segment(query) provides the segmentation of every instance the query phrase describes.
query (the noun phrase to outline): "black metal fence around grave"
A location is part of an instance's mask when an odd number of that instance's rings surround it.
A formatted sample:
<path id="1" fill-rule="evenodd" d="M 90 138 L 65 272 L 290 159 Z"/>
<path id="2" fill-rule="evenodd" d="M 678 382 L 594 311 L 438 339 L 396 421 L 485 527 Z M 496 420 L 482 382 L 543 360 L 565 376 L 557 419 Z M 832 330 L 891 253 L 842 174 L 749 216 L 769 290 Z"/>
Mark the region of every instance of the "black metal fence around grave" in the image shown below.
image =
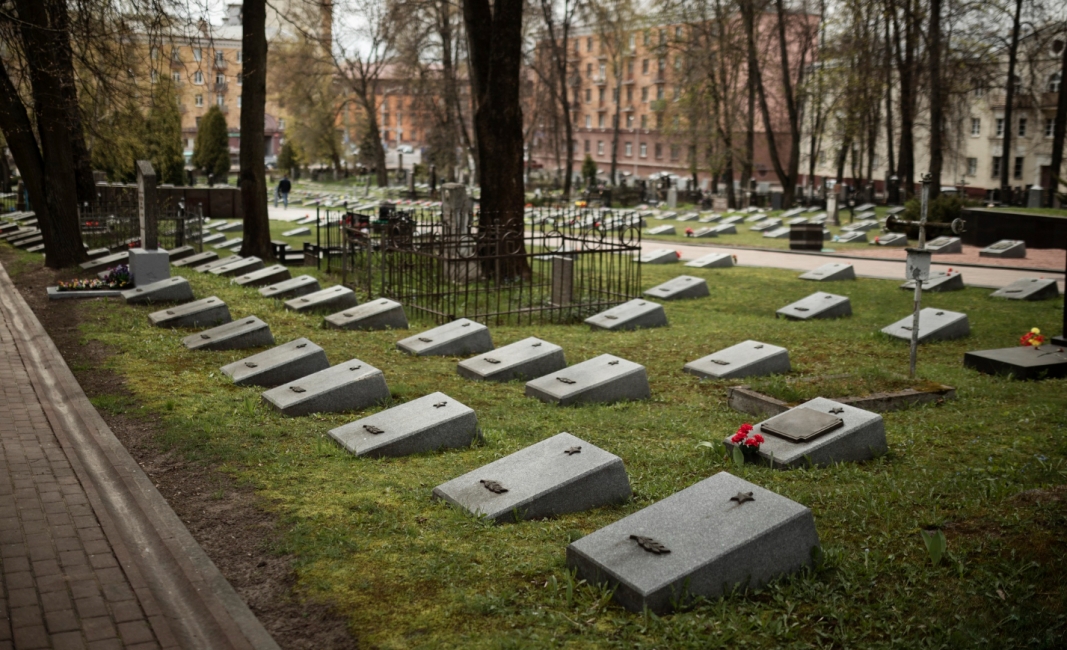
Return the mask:
<path id="1" fill-rule="evenodd" d="M 108 187 L 108 192 L 99 194 L 94 202 L 80 206 L 79 219 L 83 241 L 89 249 L 104 248 L 115 250 L 137 245 L 140 241 L 140 211 L 137 185 L 120 186 Z M 200 205 L 186 206 L 183 201 L 170 197 L 159 197 L 158 228 L 159 247 L 169 249 L 187 245 L 198 245 L 203 232 L 203 212 Z"/>
<path id="2" fill-rule="evenodd" d="M 640 219 L 635 213 L 545 209 L 531 210 L 524 214 L 492 218 L 485 214 L 445 215 L 439 210 L 425 210 L 319 214 L 319 238 L 323 261 L 329 266 L 341 263 L 342 281 L 369 298 L 387 297 L 402 303 L 410 316 L 422 317 L 441 323 L 463 317 L 492 325 L 546 322 L 575 322 L 640 295 L 641 269 L 635 258 L 640 252 Z"/>

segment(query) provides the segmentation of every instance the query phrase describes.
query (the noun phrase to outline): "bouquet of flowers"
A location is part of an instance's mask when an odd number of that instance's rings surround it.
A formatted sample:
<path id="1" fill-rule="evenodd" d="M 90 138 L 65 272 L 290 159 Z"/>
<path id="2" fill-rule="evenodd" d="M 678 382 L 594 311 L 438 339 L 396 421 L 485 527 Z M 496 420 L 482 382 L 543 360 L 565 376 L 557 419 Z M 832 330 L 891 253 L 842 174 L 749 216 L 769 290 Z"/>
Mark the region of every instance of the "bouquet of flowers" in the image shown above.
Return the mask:
<path id="1" fill-rule="evenodd" d="M 1020 345 L 1025 346 L 1030 346 L 1037 348 L 1045 342 L 1045 337 L 1040 332 L 1039 328 L 1035 327 L 1020 337 Z"/>
<path id="2" fill-rule="evenodd" d="M 738 446 L 745 447 L 752 450 L 758 450 L 760 446 L 765 440 L 761 434 L 750 434 L 753 430 L 753 425 L 744 422 L 739 428 L 735 434 L 730 438 L 731 442 Z"/>
<path id="3" fill-rule="evenodd" d="M 127 265 L 120 265 L 109 270 L 104 279 L 76 279 L 68 281 L 60 281 L 57 286 L 59 291 L 117 290 L 132 287 L 130 272 Z"/>

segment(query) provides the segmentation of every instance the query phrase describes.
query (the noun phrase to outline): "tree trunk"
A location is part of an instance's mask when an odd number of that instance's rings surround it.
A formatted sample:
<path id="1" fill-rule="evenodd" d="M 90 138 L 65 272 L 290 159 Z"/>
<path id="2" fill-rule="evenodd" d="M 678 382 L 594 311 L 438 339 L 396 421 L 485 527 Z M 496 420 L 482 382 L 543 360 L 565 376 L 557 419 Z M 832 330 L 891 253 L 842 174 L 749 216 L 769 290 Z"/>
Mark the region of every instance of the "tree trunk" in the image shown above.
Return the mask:
<path id="1" fill-rule="evenodd" d="M 754 46 L 747 48 L 747 106 L 745 144 L 745 157 L 742 163 L 740 183 L 743 197 L 754 172 L 754 148 L 756 91 L 753 79 L 759 69 Z M 754 22 L 753 9 L 748 2 L 742 2 L 742 13 L 747 43 L 754 44 Z"/>
<path id="2" fill-rule="evenodd" d="M 1019 40 L 1022 0 L 1016 0 L 1013 21 L 1011 39 L 1009 47 L 1008 70 L 1004 115 L 1004 129 L 1001 153 L 1000 183 L 1001 199 L 1002 203 L 1010 194 L 1010 164 L 1012 156 L 1011 146 L 1013 121 L 1013 107 L 1015 92 L 1015 73 Z"/>
<path id="3" fill-rule="evenodd" d="M 1062 165 L 1065 140 L 1067 136 L 1067 36 L 1065 36 L 1064 46 L 1061 52 L 1062 58 L 1060 74 L 1060 85 L 1058 91 L 1058 97 L 1057 110 L 1055 115 L 1054 130 L 1051 158 L 1051 168 L 1052 178 L 1051 187 L 1047 189 L 1047 197 L 1046 204 L 1049 208 L 1054 206 L 1054 201 L 1058 188 Z M 1063 317 L 1067 320 L 1067 314 Z"/>
<path id="4" fill-rule="evenodd" d="M 890 15 L 892 19 L 900 89 L 900 115 L 901 129 L 897 168 L 899 177 L 903 180 L 901 203 L 914 194 L 915 181 L 914 158 L 914 121 L 916 113 L 916 97 L 914 77 L 917 40 L 916 20 L 910 0 L 905 0 L 904 9 L 904 37 L 901 43 L 901 29 L 898 21 L 894 1 L 890 0 Z"/>
<path id="5" fill-rule="evenodd" d="M 929 73 L 930 129 L 929 150 L 930 160 L 929 173 L 931 177 L 929 196 L 930 200 L 935 199 L 940 192 L 943 158 L 943 135 L 945 98 L 941 73 L 941 53 L 942 49 L 941 16 L 942 0 L 931 0 L 930 5 L 929 50 Z"/>
<path id="6" fill-rule="evenodd" d="M 264 260 L 273 259 L 268 215 L 264 158 L 264 128 L 266 89 L 267 46 L 265 32 L 266 0 L 245 0 L 243 5 L 242 36 L 243 65 L 242 72 L 242 105 L 240 117 L 240 185 L 244 215 L 244 225 L 241 256 L 257 256 Z"/>
<path id="7" fill-rule="evenodd" d="M 886 196 L 888 197 L 888 186 L 889 180 L 895 173 L 895 167 L 893 141 L 892 84 L 892 56 L 890 34 L 890 22 L 886 19 L 885 28 L 885 94 L 886 116 L 887 176 Z"/>
<path id="8" fill-rule="evenodd" d="M 616 104 L 615 113 L 613 119 L 613 126 L 611 146 L 610 184 L 613 188 L 617 183 L 618 149 L 618 143 L 620 131 L 621 106 L 622 102 L 621 89 L 621 75 L 616 74 Z"/>

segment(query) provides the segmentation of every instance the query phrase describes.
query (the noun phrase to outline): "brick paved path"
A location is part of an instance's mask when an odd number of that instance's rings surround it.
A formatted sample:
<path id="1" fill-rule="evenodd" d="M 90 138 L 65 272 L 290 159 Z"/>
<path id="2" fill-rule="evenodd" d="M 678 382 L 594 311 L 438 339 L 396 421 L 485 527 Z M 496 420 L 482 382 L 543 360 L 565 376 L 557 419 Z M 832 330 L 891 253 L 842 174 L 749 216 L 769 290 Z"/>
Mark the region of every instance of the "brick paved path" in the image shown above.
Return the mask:
<path id="1" fill-rule="evenodd" d="M 44 648 L 156 648 L 176 645 L 166 623 L 144 587 L 135 590 L 114 551 L 78 477 L 42 409 L 4 311 L 0 309 L 0 568 L 3 572 L 0 593 L 0 650 Z"/>

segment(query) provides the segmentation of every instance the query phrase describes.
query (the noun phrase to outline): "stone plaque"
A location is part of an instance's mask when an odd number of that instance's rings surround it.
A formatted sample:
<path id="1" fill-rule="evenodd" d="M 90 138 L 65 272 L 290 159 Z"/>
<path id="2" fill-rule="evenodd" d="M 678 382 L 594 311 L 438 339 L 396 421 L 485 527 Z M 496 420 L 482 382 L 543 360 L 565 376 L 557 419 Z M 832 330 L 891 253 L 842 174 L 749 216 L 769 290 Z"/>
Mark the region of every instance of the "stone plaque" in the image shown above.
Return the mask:
<path id="1" fill-rule="evenodd" d="M 378 369 L 358 359 L 350 360 L 308 375 L 264 392 L 262 396 L 264 401 L 288 416 L 301 416 L 313 413 L 329 413 L 361 410 L 388 399 L 390 395 L 383 373 Z"/>
<path id="2" fill-rule="evenodd" d="M 880 224 L 876 221 L 872 220 L 862 220 L 841 227 L 842 232 L 868 232 L 879 228 Z"/>
<path id="3" fill-rule="evenodd" d="M 979 251 L 980 257 L 1020 258 L 1026 258 L 1026 246 L 1024 241 L 1018 240 L 1001 240 Z"/>
<path id="4" fill-rule="evenodd" d="M 252 256 L 253 257 L 245 257 L 233 262 L 210 269 L 209 273 L 222 277 L 229 277 L 241 275 L 260 270 L 264 268 L 263 262 L 260 258 Z"/>
<path id="5" fill-rule="evenodd" d="M 219 256 L 217 252 L 210 251 L 186 256 L 176 261 L 171 260 L 171 265 L 179 268 L 184 267 L 194 268 L 201 265 L 218 260 Z"/>
<path id="6" fill-rule="evenodd" d="M 1019 380 L 1035 380 L 1067 377 L 1067 352 L 1064 348 L 1054 344 L 1046 344 L 1036 348 L 1029 346 L 1017 346 L 1006 348 L 966 352 L 963 359 L 964 366 L 987 374 L 1007 376 Z"/>
<path id="7" fill-rule="evenodd" d="M 765 219 L 758 222 L 754 225 L 750 227 L 750 231 L 757 232 L 766 232 L 780 227 L 782 222 L 781 219 L 774 218 L 776 219 Z"/>
<path id="8" fill-rule="evenodd" d="M 212 244 L 225 241 L 227 239 L 225 234 L 220 233 L 215 233 L 204 236 L 201 243 L 205 245 Z"/>
<path id="9" fill-rule="evenodd" d="M 702 215 L 698 220 L 699 223 L 714 223 L 723 217 L 719 214 L 711 213 L 713 214 Z"/>
<path id="10" fill-rule="evenodd" d="M 714 233 L 714 236 L 733 234 L 737 234 L 736 224 L 721 223 L 718 225 L 713 227 L 710 232 Z"/>
<path id="11" fill-rule="evenodd" d="M 719 225 L 735 225 L 744 221 L 744 217 L 737 215 L 725 217 L 719 221 Z"/>
<path id="12" fill-rule="evenodd" d="M 291 279 L 291 273 L 287 267 L 280 265 L 272 265 L 237 277 L 232 281 L 239 286 L 258 287 L 278 283 L 286 280 Z"/>
<path id="13" fill-rule="evenodd" d="M 459 363 L 457 367 L 458 374 L 469 379 L 504 382 L 518 379 L 527 380 L 545 375 L 565 368 L 566 364 L 563 349 L 559 346 L 534 337 L 529 337 L 485 354 L 469 358 Z"/>
<path id="14" fill-rule="evenodd" d="M 194 300 L 194 294 L 188 281 L 181 277 L 171 277 L 151 284 L 123 291 L 122 295 L 126 303 L 130 304 L 149 303 L 178 303 Z"/>
<path id="15" fill-rule="evenodd" d="M 324 350 L 306 338 L 299 338 L 224 366 L 220 370 L 232 379 L 236 385 L 274 386 L 299 379 L 330 367 Z"/>
<path id="16" fill-rule="evenodd" d="M 653 235 L 675 235 L 676 231 L 675 227 L 670 225 L 665 225 L 648 229 L 648 234 Z"/>
<path id="17" fill-rule="evenodd" d="M 809 408 L 797 407 L 761 423 L 759 431 L 771 434 L 792 442 L 807 442 L 844 425 L 843 420 L 833 415 Z"/>
<path id="18" fill-rule="evenodd" d="M 899 233 L 884 233 L 875 238 L 874 245 L 886 247 L 906 247 L 908 242 L 906 235 Z"/>
<path id="19" fill-rule="evenodd" d="M 288 299 L 295 298 L 319 291 L 321 290 L 318 280 L 311 276 L 307 275 L 304 275 L 264 287 L 259 292 L 261 296 L 269 298 Z"/>
<path id="20" fill-rule="evenodd" d="M 465 356 L 487 352 L 494 349 L 489 330 L 486 326 L 468 319 L 462 318 L 414 336 L 398 341 L 396 345 L 399 350 L 418 356 Z"/>
<path id="21" fill-rule="evenodd" d="M 733 379 L 751 376 L 759 376 L 790 373 L 791 368 L 787 349 L 769 344 L 751 340 L 748 340 L 688 363 L 683 367 L 684 371 L 702 378 Z"/>
<path id="22" fill-rule="evenodd" d="M 923 343 L 928 341 L 949 340 L 968 336 L 970 332 L 968 319 L 965 314 L 930 307 L 921 309 L 920 314 L 918 342 Z M 911 342 L 913 316 L 910 314 L 900 320 L 880 330 L 889 336 Z"/>
<path id="23" fill-rule="evenodd" d="M 605 354 L 527 382 L 525 392 L 527 396 L 563 406 L 584 402 L 607 403 L 646 399 L 650 397 L 650 390 L 644 366 L 609 354 Z"/>
<path id="24" fill-rule="evenodd" d="M 141 249 L 153 251 L 158 249 L 158 201 L 156 187 L 157 181 L 156 174 L 150 161 L 144 160 L 137 160 L 136 165 L 138 192 L 138 209 L 140 225 Z"/>
<path id="25" fill-rule="evenodd" d="M 225 249 L 232 252 L 236 252 L 241 246 L 244 240 L 240 238 L 235 238 L 233 239 L 229 239 L 213 246 L 216 250 Z"/>
<path id="26" fill-rule="evenodd" d="M 275 341 L 269 326 L 257 317 L 253 316 L 239 319 L 202 332 L 185 337 L 182 342 L 187 349 L 194 350 L 227 350 L 244 349 L 274 345 Z"/>
<path id="27" fill-rule="evenodd" d="M 228 305 L 216 296 L 210 297 L 151 313 L 148 317 L 151 324 L 158 327 L 170 328 L 185 327 L 208 327 L 230 322 L 231 318 Z"/>
<path id="28" fill-rule="evenodd" d="M 408 329 L 408 322 L 403 306 L 398 302 L 389 299 L 379 298 L 325 317 L 324 324 L 327 328 L 332 328 L 366 331 L 392 329 Z"/>
<path id="29" fill-rule="evenodd" d="M 443 393 L 436 392 L 328 431 L 329 435 L 345 449 L 358 456 L 383 457 L 394 457 L 434 451 L 442 449 L 469 447 L 478 434 L 478 420 L 473 410 Z"/>
<path id="30" fill-rule="evenodd" d="M 648 300 L 635 299 L 609 309 L 588 318 L 583 321 L 594 328 L 609 330 L 615 330 L 626 331 L 641 328 L 649 328 L 666 326 L 668 322 L 662 305 Z"/>
<path id="31" fill-rule="evenodd" d="M 1034 301 L 1055 298 L 1059 296 L 1059 290 L 1056 280 L 1040 278 L 1022 278 L 991 293 L 991 297 L 1015 300 L 1023 300 Z"/>
<path id="32" fill-rule="evenodd" d="M 815 281 L 829 281 L 852 280 L 856 279 L 855 271 L 851 264 L 841 263 L 829 263 L 818 267 L 799 276 L 799 279 Z"/>
<path id="33" fill-rule="evenodd" d="M 922 288 L 924 292 L 940 292 L 960 290 L 964 289 L 964 284 L 961 273 L 957 271 L 931 271 L 930 276 L 928 280 L 923 281 Z M 914 291 L 914 281 L 908 281 L 900 285 L 901 289 Z"/>
<path id="34" fill-rule="evenodd" d="M 636 258 L 639 263 L 646 264 L 672 264 L 678 262 L 679 258 L 676 252 L 672 249 L 654 249 L 656 250 L 646 251 Z"/>
<path id="35" fill-rule="evenodd" d="M 693 232 L 691 236 L 693 238 L 706 238 L 717 237 L 719 233 L 718 233 L 714 227 L 703 227 L 705 228 L 700 228 Z"/>
<path id="36" fill-rule="evenodd" d="M 725 253 L 710 253 L 694 260 L 687 262 L 684 266 L 695 268 L 729 268 L 734 266 L 733 255 Z"/>
<path id="37" fill-rule="evenodd" d="M 303 313 L 325 311 L 335 311 L 356 306 L 358 301 L 353 290 L 347 287 L 335 286 L 284 301 L 284 305 L 287 310 Z"/>
<path id="38" fill-rule="evenodd" d="M 666 300 L 685 299 L 705 297 L 710 295 L 705 279 L 686 275 L 682 275 L 645 291 L 644 295 L 658 299 Z"/>
<path id="39" fill-rule="evenodd" d="M 776 311 L 776 317 L 781 317 L 792 320 L 806 320 L 850 316 L 852 312 L 849 297 L 822 292 L 816 292 L 796 302 L 790 304 Z"/>
<path id="40" fill-rule="evenodd" d="M 666 613 L 698 597 L 718 598 L 738 587 L 757 588 L 776 578 L 810 565 L 819 541 L 811 510 L 797 503 L 723 471 L 573 542 L 567 548 L 567 566 L 576 569 L 579 577 L 592 584 L 605 584 L 613 589 L 614 600 L 632 612 Z"/>
<path id="41" fill-rule="evenodd" d="M 774 239 L 788 239 L 791 231 L 789 227 L 784 227 L 780 228 L 775 228 L 764 232 L 762 237 Z"/>
<path id="42" fill-rule="evenodd" d="M 676 221 L 681 222 L 687 222 L 694 221 L 698 220 L 700 216 L 699 213 L 694 212 L 690 212 L 681 215 L 676 218 Z"/>
<path id="43" fill-rule="evenodd" d="M 962 253 L 962 240 L 958 237 L 951 237 L 943 236 L 926 242 L 925 249 L 935 254 L 957 254 Z"/>
<path id="44" fill-rule="evenodd" d="M 843 243 L 868 243 L 867 233 L 862 231 L 856 231 L 850 232 L 842 231 L 837 237 L 837 241 Z"/>
<path id="45" fill-rule="evenodd" d="M 625 502 L 631 497 L 631 490 L 624 465 L 619 457 L 568 433 L 561 433 L 437 486 L 433 491 L 433 496 L 447 501 L 477 516 L 487 517 L 497 523 L 544 518 Z"/>

